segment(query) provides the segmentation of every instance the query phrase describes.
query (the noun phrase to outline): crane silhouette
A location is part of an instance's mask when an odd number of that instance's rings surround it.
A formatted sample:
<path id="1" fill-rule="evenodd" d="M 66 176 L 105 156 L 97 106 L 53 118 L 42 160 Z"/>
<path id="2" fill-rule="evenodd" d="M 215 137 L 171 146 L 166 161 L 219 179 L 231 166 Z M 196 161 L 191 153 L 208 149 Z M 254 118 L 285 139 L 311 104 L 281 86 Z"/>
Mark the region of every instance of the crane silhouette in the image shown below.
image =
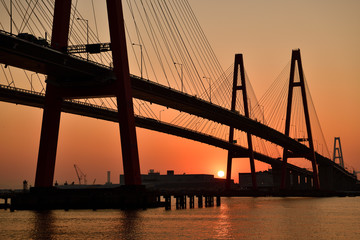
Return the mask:
<path id="1" fill-rule="evenodd" d="M 87 184 L 86 176 L 76 164 L 74 164 L 74 166 L 78 179 L 80 185 L 83 184 L 87 185 L 85 184 Z"/>

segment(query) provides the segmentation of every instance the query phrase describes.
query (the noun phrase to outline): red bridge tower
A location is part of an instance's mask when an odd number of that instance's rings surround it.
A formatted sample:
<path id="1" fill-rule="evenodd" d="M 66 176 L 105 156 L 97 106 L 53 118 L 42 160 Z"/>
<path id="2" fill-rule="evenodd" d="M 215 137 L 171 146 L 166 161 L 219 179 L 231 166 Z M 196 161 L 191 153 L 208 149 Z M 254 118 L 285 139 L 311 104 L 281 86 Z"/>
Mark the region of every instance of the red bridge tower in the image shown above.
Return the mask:
<path id="1" fill-rule="evenodd" d="M 118 114 L 120 129 L 123 163 L 125 179 L 125 185 L 140 185 L 141 181 L 139 161 L 133 107 L 132 94 L 129 70 L 122 6 L 122 0 L 107 0 L 107 6 L 114 70 L 115 81 L 105 85 L 77 87 L 62 86 L 62 79 L 57 76 L 49 75 L 47 81 L 46 91 L 39 151 L 35 183 L 35 187 L 51 187 L 53 184 L 58 137 L 62 103 L 65 98 L 94 97 L 113 96 L 117 97 Z M 71 0 L 56 0 L 55 5 L 51 44 L 51 47 L 60 51 L 66 51 L 68 44 L 69 27 L 71 7 Z"/>

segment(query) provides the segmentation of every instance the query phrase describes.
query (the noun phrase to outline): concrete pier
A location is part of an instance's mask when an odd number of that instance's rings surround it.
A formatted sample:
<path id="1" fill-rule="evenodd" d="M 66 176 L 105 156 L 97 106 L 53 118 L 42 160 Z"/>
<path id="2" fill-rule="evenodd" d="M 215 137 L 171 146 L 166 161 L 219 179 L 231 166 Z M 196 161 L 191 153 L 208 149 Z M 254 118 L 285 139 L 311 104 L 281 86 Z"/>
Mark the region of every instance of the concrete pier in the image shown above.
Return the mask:
<path id="1" fill-rule="evenodd" d="M 165 202 L 165 210 L 171 210 L 171 196 L 164 196 Z"/>
<path id="2" fill-rule="evenodd" d="M 189 205 L 190 209 L 193 208 L 194 208 L 194 195 L 190 195 L 189 198 Z"/>
<path id="3" fill-rule="evenodd" d="M 163 206 L 165 205 L 157 200 L 160 200 L 155 193 L 146 190 L 144 186 L 120 186 L 122 187 L 110 188 L 96 188 L 74 189 L 44 188 L 33 188 L 28 192 L 18 193 L 11 197 L 11 208 L 15 210 L 39 210 L 62 209 L 66 210 L 73 209 L 142 209 Z"/>
<path id="4" fill-rule="evenodd" d="M 201 195 L 196 196 L 198 197 L 198 208 L 202 208 L 203 206 L 203 196 Z"/>
<path id="5" fill-rule="evenodd" d="M 220 196 L 216 196 L 216 204 L 218 207 L 221 206 L 221 197 Z"/>
<path id="6" fill-rule="evenodd" d="M 214 197 L 212 196 L 205 196 L 205 207 L 210 207 L 214 206 Z"/>

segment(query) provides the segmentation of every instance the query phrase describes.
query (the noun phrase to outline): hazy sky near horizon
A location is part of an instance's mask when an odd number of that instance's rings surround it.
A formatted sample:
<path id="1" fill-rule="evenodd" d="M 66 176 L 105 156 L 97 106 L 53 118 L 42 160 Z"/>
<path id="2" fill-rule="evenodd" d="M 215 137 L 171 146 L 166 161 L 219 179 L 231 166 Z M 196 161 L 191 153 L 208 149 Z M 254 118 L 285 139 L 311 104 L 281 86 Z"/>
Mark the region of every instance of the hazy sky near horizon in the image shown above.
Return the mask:
<path id="1" fill-rule="evenodd" d="M 233 63 L 234 53 L 243 53 L 246 70 L 256 94 L 260 98 L 290 60 L 292 49 L 301 48 L 303 67 L 317 112 L 329 149 L 332 150 L 334 137 L 341 137 L 342 148 L 345 163 L 360 172 L 360 148 L 358 139 L 360 135 L 360 93 L 360 13 L 360 1 L 352 0 L 343 1 L 325 0 L 316 1 L 260 0 L 254 1 L 224 0 L 188 0 L 224 70 Z M 76 175 L 73 166 L 75 162 L 87 175 L 89 182 L 105 183 L 107 170 L 112 170 L 112 182 L 118 183 L 118 176 L 122 171 L 119 131 L 117 124 L 68 114 L 62 114 L 60 133 L 55 174 L 55 178 L 59 183 L 76 181 Z M 23 180 L 27 179 L 32 186 L 34 182 L 42 116 L 42 110 L 0 102 L 0 188 L 20 187 Z M 226 151 L 192 141 L 142 129 L 137 129 L 141 171 L 146 174 L 150 168 L 165 174 L 168 169 L 175 170 L 175 173 L 203 173 L 216 174 L 218 170 L 226 170 Z M 249 171 L 248 160 L 234 160 L 233 177 L 237 180 L 237 172 Z M 79 0 L 79 9 L 87 19 L 91 19 L 92 14 L 87 4 L 91 1 Z M 107 17 L 103 13 L 97 17 L 99 27 L 107 22 Z M 102 41 L 106 41 L 107 26 L 105 26 Z M 99 12 L 104 11 L 103 4 L 97 3 Z M 267 166 L 259 165 L 257 169 L 264 170 Z M 165 118 L 167 113 L 163 112 Z"/>

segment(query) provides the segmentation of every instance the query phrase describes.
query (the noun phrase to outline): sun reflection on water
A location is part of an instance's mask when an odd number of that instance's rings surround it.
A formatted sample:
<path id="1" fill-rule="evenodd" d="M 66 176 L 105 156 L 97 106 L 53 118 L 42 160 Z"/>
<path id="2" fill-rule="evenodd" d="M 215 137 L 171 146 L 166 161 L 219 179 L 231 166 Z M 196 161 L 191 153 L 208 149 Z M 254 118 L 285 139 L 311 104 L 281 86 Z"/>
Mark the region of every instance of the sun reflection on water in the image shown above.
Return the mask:
<path id="1" fill-rule="evenodd" d="M 161 208 L 135 211 L 107 210 L 72 210 L 66 211 L 60 210 L 35 212 L 31 211 L 1 211 L 0 216 L 0 239 L 357 239 L 359 233 L 360 219 L 360 197 L 354 198 L 222 198 L 222 205 L 218 207 L 199 208 L 167 211 Z"/>

